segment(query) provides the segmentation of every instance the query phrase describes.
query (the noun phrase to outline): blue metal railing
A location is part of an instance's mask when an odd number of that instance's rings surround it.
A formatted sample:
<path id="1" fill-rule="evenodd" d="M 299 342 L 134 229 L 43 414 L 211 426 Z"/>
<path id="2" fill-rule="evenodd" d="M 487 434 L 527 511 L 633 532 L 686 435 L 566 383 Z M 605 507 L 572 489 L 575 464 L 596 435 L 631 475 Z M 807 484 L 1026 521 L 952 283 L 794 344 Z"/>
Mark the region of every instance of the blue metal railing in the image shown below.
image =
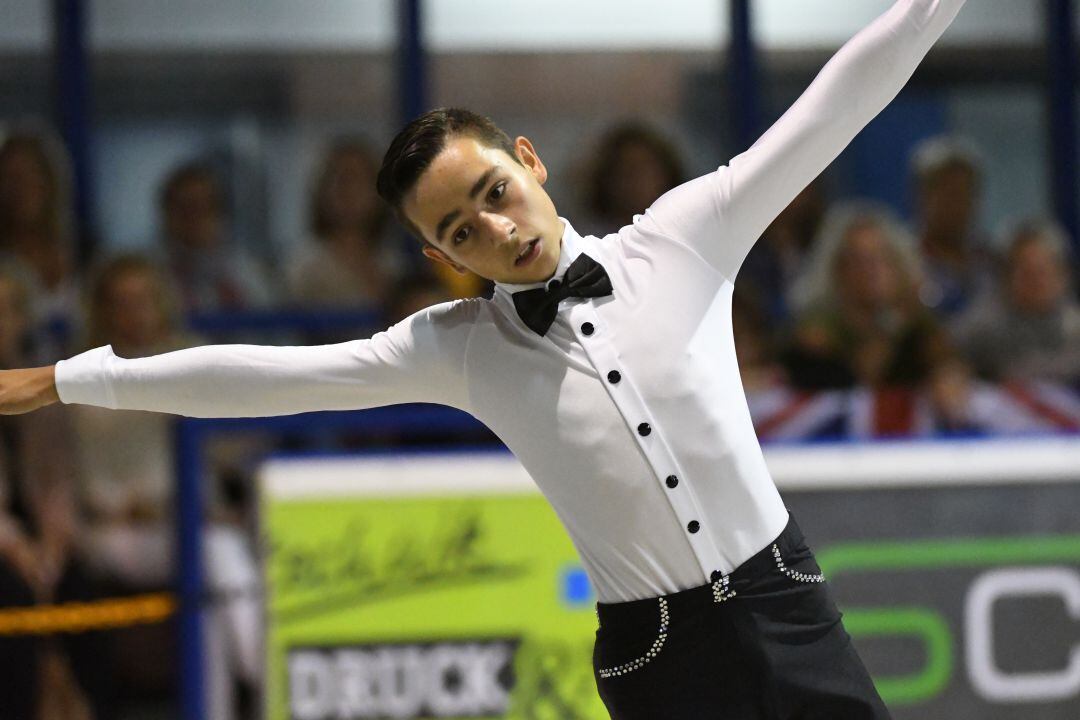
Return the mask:
<path id="1" fill-rule="evenodd" d="M 341 309 L 337 308 L 315 309 L 273 308 L 266 309 L 194 314 L 188 317 L 186 323 L 191 330 L 209 337 L 252 332 L 261 333 L 296 332 L 315 335 L 340 331 L 354 331 L 359 329 L 371 331 L 381 329 L 386 325 L 384 312 L 376 309 Z"/>
<path id="2" fill-rule="evenodd" d="M 485 426 L 467 414 L 444 406 L 422 404 L 391 406 L 361 411 L 339 412 L 319 412 L 277 417 L 224 419 L 182 419 L 177 426 L 177 464 L 178 570 L 177 587 L 180 603 L 180 704 L 182 720 L 205 720 L 204 658 L 202 613 L 204 600 L 202 550 L 203 503 L 202 480 L 207 475 L 202 450 L 209 438 L 225 434 L 260 431 L 303 436 L 313 438 L 340 431 L 360 432 L 394 430 L 420 439 L 452 433 L 484 431 Z"/>

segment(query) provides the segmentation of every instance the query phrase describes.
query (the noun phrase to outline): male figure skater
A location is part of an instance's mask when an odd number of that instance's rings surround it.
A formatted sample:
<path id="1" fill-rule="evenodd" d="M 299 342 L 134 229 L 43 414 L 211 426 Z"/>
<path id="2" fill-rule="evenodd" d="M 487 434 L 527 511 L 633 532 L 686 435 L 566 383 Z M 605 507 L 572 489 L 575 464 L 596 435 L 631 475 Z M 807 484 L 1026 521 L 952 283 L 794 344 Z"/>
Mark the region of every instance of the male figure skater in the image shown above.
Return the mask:
<path id="1" fill-rule="evenodd" d="M 742 393 L 729 321 L 733 281 L 749 248 L 770 222 L 902 88 L 926 52 L 958 13 L 965 0 L 900 0 L 840 50 L 801 98 L 753 147 L 720 169 L 668 192 L 630 225 L 604 238 L 578 236 L 542 189 L 547 170 L 527 138 L 510 139 L 486 119 L 461 110 L 434 110 L 411 123 L 392 141 L 379 176 L 379 191 L 418 238 L 431 260 L 469 269 L 498 283 L 493 296 L 429 307 L 370 339 L 316 347 L 209 346 L 127 361 L 100 347 L 51 367 L 0 374 L 0 411 L 21 412 L 55 401 L 206 416 L 258 416 L 425 401 L 463 408 L 493 428 L 529 471 L 572 536 L 599 598 L 594 667 L 599 691 L 613 719 L 700 719 L 707 718 L 859 720 L 889 717 L 847 635 L 820 571 L 767 473 Z"/>

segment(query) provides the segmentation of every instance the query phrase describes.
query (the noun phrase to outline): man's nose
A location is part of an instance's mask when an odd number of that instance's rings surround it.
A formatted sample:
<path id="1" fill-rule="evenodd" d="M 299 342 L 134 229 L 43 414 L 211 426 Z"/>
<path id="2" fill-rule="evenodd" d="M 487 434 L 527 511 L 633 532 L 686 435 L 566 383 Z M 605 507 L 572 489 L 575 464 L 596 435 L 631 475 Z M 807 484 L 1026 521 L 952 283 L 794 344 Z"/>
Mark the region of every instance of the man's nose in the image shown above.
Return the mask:
<path id="1" fill-rule="evenodd" d="M 495 242 L 505 242 L 512 238 L 516 232 L 516 225 L 511 219 L 497 213 L 481 212 L 480 216 L 489 237 Z"/>

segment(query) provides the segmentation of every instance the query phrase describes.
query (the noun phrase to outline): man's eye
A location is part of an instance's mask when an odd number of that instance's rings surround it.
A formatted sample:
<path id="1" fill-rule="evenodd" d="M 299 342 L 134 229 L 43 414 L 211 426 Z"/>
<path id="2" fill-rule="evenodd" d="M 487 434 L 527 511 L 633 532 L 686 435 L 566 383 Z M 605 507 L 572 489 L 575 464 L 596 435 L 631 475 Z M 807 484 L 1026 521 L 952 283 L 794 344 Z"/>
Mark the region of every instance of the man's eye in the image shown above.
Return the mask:
<path id="1" fill-rule="evenodd" d="M 505 194 L 506 184 L 504 181 L 495 185 L 490 192 L 489 196 L 491 200 L 498 200 Z"/>
<path id="2" fill-rule="evenodd" d="M 455 246 L 465 241 L 468 237 L 469 233 L 469 226 L 464 226 L 455 233 L 453 237 L 453 242 Z"/>

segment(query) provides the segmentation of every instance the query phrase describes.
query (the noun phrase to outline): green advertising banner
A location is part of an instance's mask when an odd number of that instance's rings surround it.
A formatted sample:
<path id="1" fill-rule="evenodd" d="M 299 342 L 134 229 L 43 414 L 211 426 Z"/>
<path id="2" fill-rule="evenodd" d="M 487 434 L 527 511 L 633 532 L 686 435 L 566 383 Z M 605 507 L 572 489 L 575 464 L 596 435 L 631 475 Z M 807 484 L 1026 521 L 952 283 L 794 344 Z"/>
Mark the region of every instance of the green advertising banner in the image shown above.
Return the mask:
<path id="1" fill-rule="evenodd" d="M 508 452 L 350 456 L 272 460 L 261 471 L 268 599 L 268 719 L 333 720 L 405 718 L 607 719 L 590 670 L 596 602 L 567 535 L 522 468 Z M 845 616 L 845 624 L 896 720 L 1077 720 L 1080 709 L 1080 440 L 1014 442 L 858 445 L 767 449 L 766 458 L 788 507 L 799 521 Z"/>
<path id="2" fill-rule="evenodd" d="M 498 718 L 567 720 L 607 718 L 595 689 L 590 660 L 596 623 L 592 595 L 566 533 L 541 495 L 522 483 L 509 455 L 495 461 L 505 465 L 506 482 L 471 488 L 463 480 L 476 477 L 476 467 L 446 459 L 418 458 L 409 463 L 413 482 L 381 473 L 382 464 L 350 460 L 352 479 L 320 484 L 327 462 L 276 463 L 264 471 L 263 524 L 269 550 L 265 570 L 268 589 L 268 717 L 273 720 L 339 718 Z M 430 491 L 421 490 L 429 473 Z"/>

